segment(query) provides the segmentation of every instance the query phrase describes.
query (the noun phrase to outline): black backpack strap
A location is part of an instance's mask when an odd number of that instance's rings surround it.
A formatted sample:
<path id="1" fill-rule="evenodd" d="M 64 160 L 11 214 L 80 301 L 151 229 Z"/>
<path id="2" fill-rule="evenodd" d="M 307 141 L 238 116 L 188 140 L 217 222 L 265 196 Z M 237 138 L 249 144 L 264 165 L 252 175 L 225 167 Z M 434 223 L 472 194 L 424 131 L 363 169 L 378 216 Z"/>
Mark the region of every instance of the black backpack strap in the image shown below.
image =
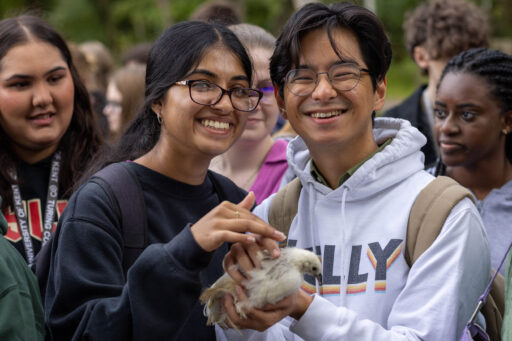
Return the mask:
<path id="1" fill-rule="evenodd" d="M 226 195 L 218 179 L 216 179 L 216 173 L 212 172 L 213 171 L 207 170 L 207 175 L 211 182 L 220 202 L 222 202 L 226 200 L 228 200 Z"/>
<path id="2" fill-rule="evenodd" d="M 125 275 L 129 268 L 147 246 L 147 227 L 146 210 L 141 185 L 136 176 L 130 168 L 126 161 L 109 165 L 95 174 L 91 180 L 103 187 L 106 191 L 118 205 L 121 218 L 121 224 L 123 236 L 123 268 Z"/>

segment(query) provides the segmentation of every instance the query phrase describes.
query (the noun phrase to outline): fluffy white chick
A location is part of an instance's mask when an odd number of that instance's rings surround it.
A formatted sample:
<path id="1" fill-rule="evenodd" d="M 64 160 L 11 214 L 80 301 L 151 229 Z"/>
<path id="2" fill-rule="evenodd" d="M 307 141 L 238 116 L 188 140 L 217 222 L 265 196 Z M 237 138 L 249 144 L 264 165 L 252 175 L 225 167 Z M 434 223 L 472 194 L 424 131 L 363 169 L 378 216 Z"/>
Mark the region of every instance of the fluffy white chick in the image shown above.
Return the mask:
<path id="1" fill-rule="evenodd" d="M 311 251 L 297 248 L 283 248 L 279 258 L 274 258 L 265 251 L 259 253 L 261 268 L 256 268 L 248 272 L 249 279 L 242 283 L 245 288 L 248 299 L 248 303 L 238 302 L 235 293 L 236 282 L 226 273 L 222 276 L 209 288 L 202 293 L 200 297 L 201 304 L 205 304 L 204 313 L 208 318 L 207 322 L 208 326 L 217 323 L 224 327 L 236 327 L 229 318 L 224 309 L 221 301 L 226 293 L 233 295 L 236 309 L 242 318 L 246 318 L 244 310 L 248 305 L 261 309 L 266 303 L 274 304 L 291 294 L 301 287 L 304 273 L 317 277 L 321 284 L 321 265 L 319 257 Z"/>

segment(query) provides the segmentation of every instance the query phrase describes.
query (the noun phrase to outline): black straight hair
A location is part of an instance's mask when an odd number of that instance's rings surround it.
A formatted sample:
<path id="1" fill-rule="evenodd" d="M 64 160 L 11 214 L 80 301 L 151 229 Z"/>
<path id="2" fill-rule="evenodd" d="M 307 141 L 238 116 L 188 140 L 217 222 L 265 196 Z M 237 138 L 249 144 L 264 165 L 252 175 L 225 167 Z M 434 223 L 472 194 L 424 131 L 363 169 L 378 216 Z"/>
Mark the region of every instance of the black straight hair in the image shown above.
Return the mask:
<path id="1" fill-rule="evenodd" d="M 350 30 L 357 38 L 364 62 L 369 70 L 374 90 L 378 82 L 383 80 L 390 64 L 392 55 L 391 45 L 385 33 L 383 25 L 376 15 L 364 7 L 349 3 L 334 3 L 327 6 L 321 3 L 309 3 L 296 12 L 286 23 L 276 43 L 276 48 L 270 62 L 270 72 L 273 83 L 277 85 L 280 96 L 284 98 L 284 79 L 288 71 L 299 65 L 300 47 L 301 40 L 308 32 L 321 28 L 325 28 L 327 34 L 333 50 L 341 60 L 343 59 L 333 39 L 332 28 L 344 28 Z"/>
<path id="2" fill-rule="evenodd" d="M 125 160 L 133 160 L 150 151 L 158 141 L 161 127 L 157 120 L 157 116 L 152 109 L 152 105 L 161 102 L 170 86 L 181 80 L 199 64 L 208 48 L 217 47 L 226 48 L 239 58 L 250 83 L 252 85 L 252 66 L 250 58 L 242 44 L 233 32 L 224 26 L 218 24 L 198 21 L 186 21 L 174 25 L 166 29 L 158 38 L 153 45 L 149 55 L 145 80 L 146 84 L 144 105 L 111 152 L 90 169 L 87 176 L 91 175 L 108 164 Z"/>

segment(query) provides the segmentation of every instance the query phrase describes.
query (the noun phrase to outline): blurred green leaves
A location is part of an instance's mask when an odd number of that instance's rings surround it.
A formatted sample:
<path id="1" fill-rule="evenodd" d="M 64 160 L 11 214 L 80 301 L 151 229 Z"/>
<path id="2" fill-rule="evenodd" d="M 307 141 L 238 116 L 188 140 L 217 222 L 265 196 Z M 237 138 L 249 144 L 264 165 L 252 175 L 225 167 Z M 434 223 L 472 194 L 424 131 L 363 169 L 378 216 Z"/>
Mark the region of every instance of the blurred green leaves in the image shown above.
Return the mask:
<path id="1" fill-rule="evenodd" d="M 0 17 L 14 16 L 34 8 L 45 18 L 68 40 L 79 43 L 90 40 L 99 40 L 109 47 L 116 58 L 130 46 L 138 42 L 154 41 L 163 29 L 176 22 L 187 20 L 193 11 L 207 0 L 0 0 Z M 376 0 L 376 12 L 385 25 L 393 47 L 393 63 L 388 76 L 388 92 L 391 97 L 402 97 L 415 88 L 422 79 L 404 48 L 402 25 L 404 13 L 412 9 L 425 0 Z M 242 20 L 261 26 L 278 36 L 283 25 L 294 10 L 293 0 L 229 0 L 242 14 Z M 506 44 L 512 45 L 512 0 L 470 0 L 489 10 L 495 38 L 504 38 Z M 352 0 L 362 5 L 365 0 Z M 328 0 L 320 0 L 325 3 L 333 2 Z"/>

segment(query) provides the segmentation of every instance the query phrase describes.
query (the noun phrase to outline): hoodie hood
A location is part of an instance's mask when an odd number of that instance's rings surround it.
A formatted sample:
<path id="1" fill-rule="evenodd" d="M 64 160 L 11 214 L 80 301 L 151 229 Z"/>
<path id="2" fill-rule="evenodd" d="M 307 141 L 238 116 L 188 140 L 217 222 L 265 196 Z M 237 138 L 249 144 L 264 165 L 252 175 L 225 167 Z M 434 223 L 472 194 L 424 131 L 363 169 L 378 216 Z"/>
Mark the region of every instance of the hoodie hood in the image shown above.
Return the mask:
<path id="1" fill-rule="evenodd" d="M 376 142 L 380 145 L 388 139 L 393 138 L 392 142 L 366 162 L 341 186 L 334 190 L 315 181 L 310 173 L 311 157 L 304 141 L 299 135 L 288 144 L 287 155 L 288 163 L 293 171 L 301 180 L 303 186 L 313 186 L 318 195 L 337 197 L 341 197 L 341 192 L 345 189 L 350 190 L 350 195 L 345 199 L 349 201 L 362 199 L 394 185 L 413 174 L 424 169 L 424 156 L 420 149 L 426 142 L 426 138 L 414 127 L 408 121 L 400 119 L 383 117 L 375 119 L 373 133 Z"/>

